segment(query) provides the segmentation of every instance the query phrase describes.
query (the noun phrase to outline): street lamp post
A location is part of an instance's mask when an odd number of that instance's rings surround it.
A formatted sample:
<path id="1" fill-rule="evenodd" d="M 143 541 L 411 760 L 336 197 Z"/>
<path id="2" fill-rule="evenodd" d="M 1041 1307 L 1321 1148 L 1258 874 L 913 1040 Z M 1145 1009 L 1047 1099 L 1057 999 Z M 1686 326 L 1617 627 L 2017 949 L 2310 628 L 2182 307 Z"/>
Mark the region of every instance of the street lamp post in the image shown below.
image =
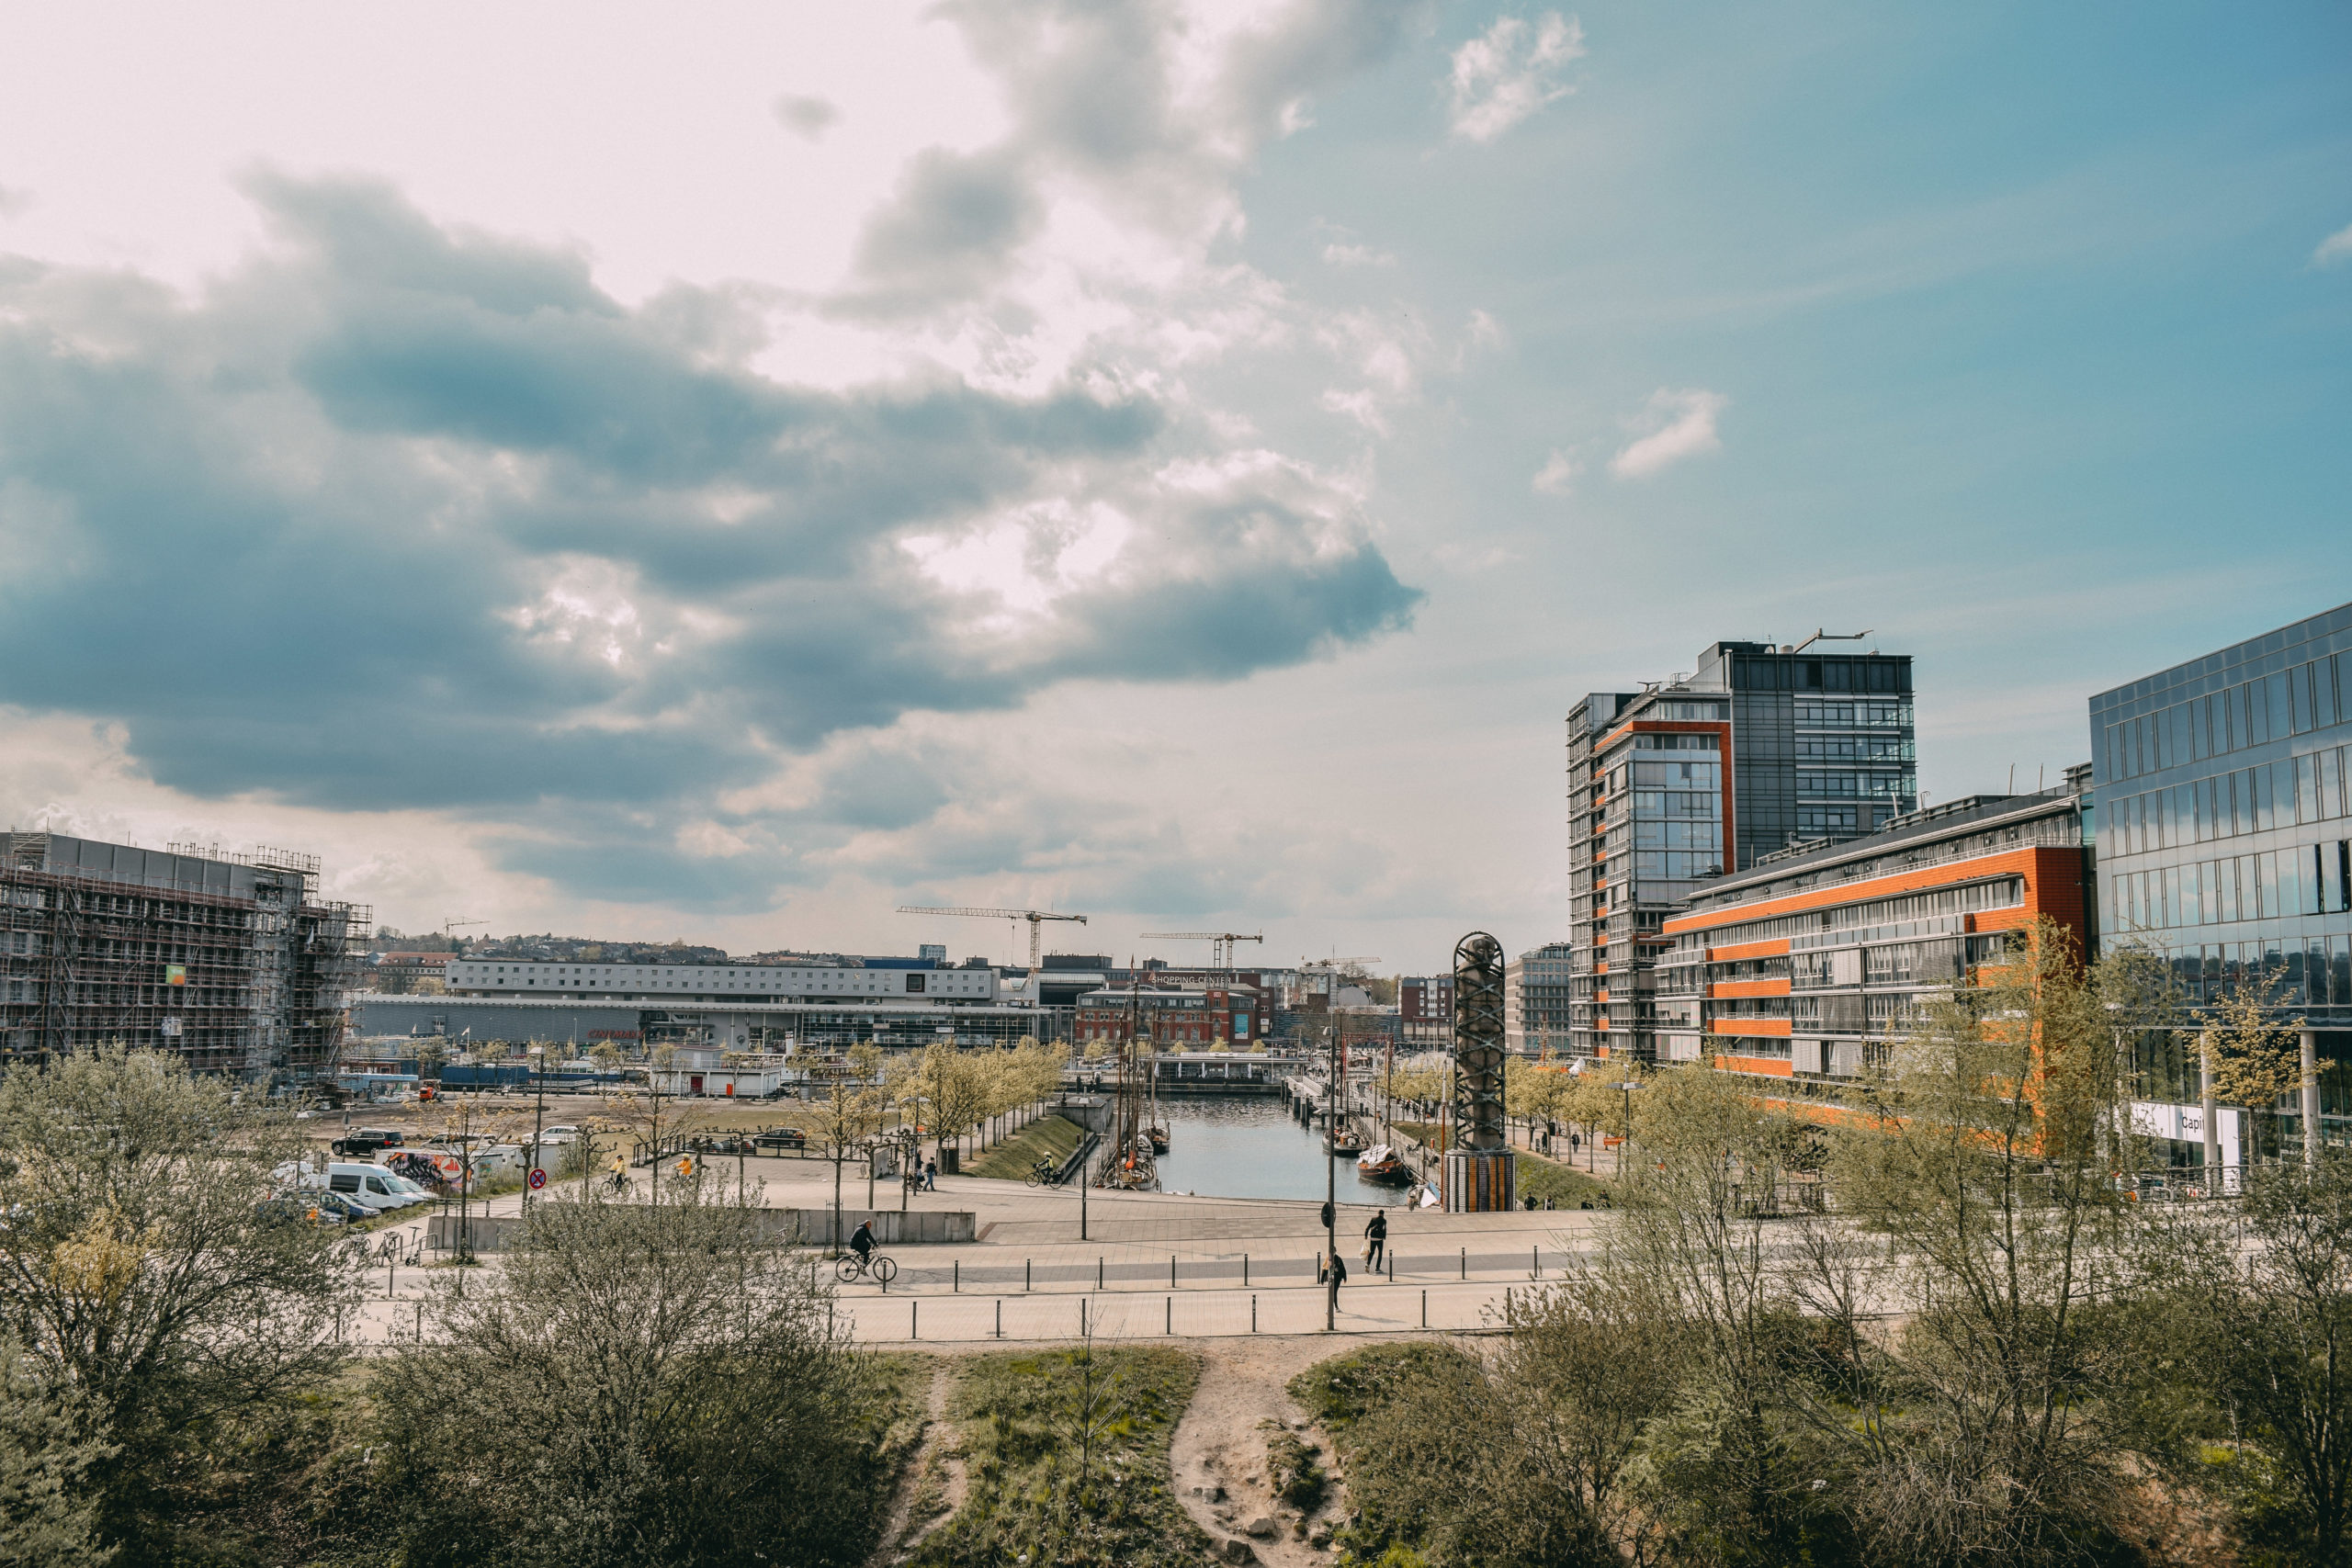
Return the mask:
<path id="1" fill-rule="evenodd" d="M 1326 1106 L 1326 1143 L 1327 1198 L 1322 1210 L 1327 1230 L 1327 1333 L 1336 1327 L 1337 1274 L 1336 1231 L 1336 1115 L 1341 1089 L 1340 1054 L 1340 1024 L 1335 1018 L 1330 1027 L 1330 1079 Z"/>
<path id="2" fill-rule="evenodd" d="M 1618 1170 L 1621 1180 L 1625 1173 L 1625 1163 L 1630 1146 L 1630 1122 L 1632 1094 L 1639 1085 L 1635 1080 L 1626 1079 L 1618 1086 L 1623 1096 L 1623 1114 Z"/>
<path id="3" fill-rule="evenodd" d="M 532 1063 L 536 1089 L 534 1130 L 529 1166 L 526 1175 L 523 1206 L 527 1213 L 532 1197 L 531 1171 L 538 1169 L 543 1157 L 541 1137 L 543 1128 L 545 1077 L 544 1072 L 545 1044 L 535 1043 L 528 1046 L 527 1055 Z"/>

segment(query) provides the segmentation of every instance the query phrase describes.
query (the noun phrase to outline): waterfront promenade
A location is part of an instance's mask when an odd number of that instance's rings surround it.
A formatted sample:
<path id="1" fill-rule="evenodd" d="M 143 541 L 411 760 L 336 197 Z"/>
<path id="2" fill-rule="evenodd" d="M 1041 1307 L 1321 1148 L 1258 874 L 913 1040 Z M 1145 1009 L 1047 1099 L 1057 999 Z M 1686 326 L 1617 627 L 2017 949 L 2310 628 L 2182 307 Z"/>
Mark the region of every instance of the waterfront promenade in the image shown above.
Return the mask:
<path id="1" fill-rule="evenodd" d="M 901 1273 L 887 1290 L 864 1281 L 838 1287 L 839 1309 L 862 1341 L 930 1343 L 1064 1339 L 1086 1331 L 1119 1338 L 1311 1332 L 1322 1328 L 1325 1293 L 1316 1280 L 1324 1243 L 1317 1200 L 1234 1199 L 1089 1191 L 1081 1238 L 1079 1191 L 976 1178 L 940 1177 L 936 1192 L 911 1195 L 911 1209 L 972 1212 L 977 1238 L 968 1244 L 891 1247 Z M 1542 1280 L 1556 1280 L 1566 1258 L 1587 1248 L 1606 1214 L 1581 1211 L 1467 1214 L 1387 1208 L 1391 1260 L 1376 1280 L 1359 1258 L 1371 1206 L 1341 1203 L 1339 1245 L 1351 1274 L 1341 1292 L 1340 1330 L 1352 1334 L 1476 1329 L 1488 1325 L 1515 1294 Z M 414 1333 L 417 1304 L 449 1267 L 379 1269 L 377 1291 L 349 1331 L 366 1342 Z M 831 1204 L 831 1166 L 810 1158 L 755 1157 L 742 1161 L 742 1178 L 765 1207 L 816 1211 Z M 853 1169 L 842 1185 L 845 1208 L 866 1208 L 867 1182 Z M 493 1217 L 519 1213 L 521 1196 L 507 1193 L 482 1205 Z M 897 1185 L 886 1179 L 873 1188 L 879 1207 L 898 1207 Z M 724 1156 L 712 1161 L 713 1179 L 735 1180 L 738 1162 Z M 423 1213 L 400 1227 L 412 1252 L 424 1229 Z"/>

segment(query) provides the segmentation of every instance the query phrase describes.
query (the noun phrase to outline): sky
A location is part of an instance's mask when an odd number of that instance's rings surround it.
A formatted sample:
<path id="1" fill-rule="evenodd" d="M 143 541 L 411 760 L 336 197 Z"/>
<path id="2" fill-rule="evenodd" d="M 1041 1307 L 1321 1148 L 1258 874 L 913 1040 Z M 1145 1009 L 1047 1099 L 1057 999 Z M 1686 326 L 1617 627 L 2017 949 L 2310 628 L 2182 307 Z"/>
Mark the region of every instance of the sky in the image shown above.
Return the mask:
<path id="1" fill-rule="evenodd" d="M 1519 952 L 1565 934 L 1564 716 L 1582 695 L 1688 671 L 1709 643 L 1854 631 L 1915 659 L 1920 784 L 1930 799 L 2021 786 L 2086 757 L 2089 694 L 2352 598 L 2352 13 L 2340 6 L 1431 5 L 1329 0 L 953 0 L 936 5 L 234 4 L 15 7 L 0 64 L 0 826 L 318 853 L 326 888 L 390 923 L 830 950 L 1021 955 L 1008 922 L 899 916 L 900 902 L 1087 913 L 1064 949 L 1207 956 L 1145 931 L 1263 931 L 1244 960 L 1356 955 L 1390 973 L 1441 967 L 1473 928 Z"/>

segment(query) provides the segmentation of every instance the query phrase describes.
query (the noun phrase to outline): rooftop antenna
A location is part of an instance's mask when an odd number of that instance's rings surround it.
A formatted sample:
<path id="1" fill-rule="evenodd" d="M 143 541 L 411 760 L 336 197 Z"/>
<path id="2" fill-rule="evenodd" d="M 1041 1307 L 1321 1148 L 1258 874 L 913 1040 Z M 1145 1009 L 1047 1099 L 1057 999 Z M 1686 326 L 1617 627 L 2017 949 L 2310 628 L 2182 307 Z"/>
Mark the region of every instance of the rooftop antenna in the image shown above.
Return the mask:
<path id="1" fill-rule="evenodd" d="M 1873 632 L 1869 629 L 1852 634 L 1827 634 L 1824 628 L 1817 630 L 1790 651 L 1799 653 L 1817 640 L 1863 640 L 1872 636 Z"/>

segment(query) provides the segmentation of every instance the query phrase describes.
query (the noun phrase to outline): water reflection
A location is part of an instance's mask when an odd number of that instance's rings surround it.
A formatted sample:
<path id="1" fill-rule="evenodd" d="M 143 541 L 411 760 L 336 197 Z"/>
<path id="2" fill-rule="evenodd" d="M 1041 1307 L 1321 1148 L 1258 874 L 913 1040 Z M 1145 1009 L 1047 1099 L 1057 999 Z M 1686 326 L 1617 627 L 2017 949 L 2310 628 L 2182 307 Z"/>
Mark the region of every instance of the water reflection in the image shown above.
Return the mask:
<path id="1" fill-rule="evenodd" d="M 1158 1163 L 1162 1190 L 1206 1196 L 1322 1200 L 1327 1187 L 1320 1128 L 1309 1132 L 1289 1117 L 1287 1099 L 1279 1095 L 1162 1099 L 1161 1116 L 1170 1134 L 1171 1148 Z M 1361 1181 L 1353 1156 L 1337 1158 L 1337 1196 L 1340 1203 L 1394 1205 L 1406 1201 L 1407 1190 Z"/>

